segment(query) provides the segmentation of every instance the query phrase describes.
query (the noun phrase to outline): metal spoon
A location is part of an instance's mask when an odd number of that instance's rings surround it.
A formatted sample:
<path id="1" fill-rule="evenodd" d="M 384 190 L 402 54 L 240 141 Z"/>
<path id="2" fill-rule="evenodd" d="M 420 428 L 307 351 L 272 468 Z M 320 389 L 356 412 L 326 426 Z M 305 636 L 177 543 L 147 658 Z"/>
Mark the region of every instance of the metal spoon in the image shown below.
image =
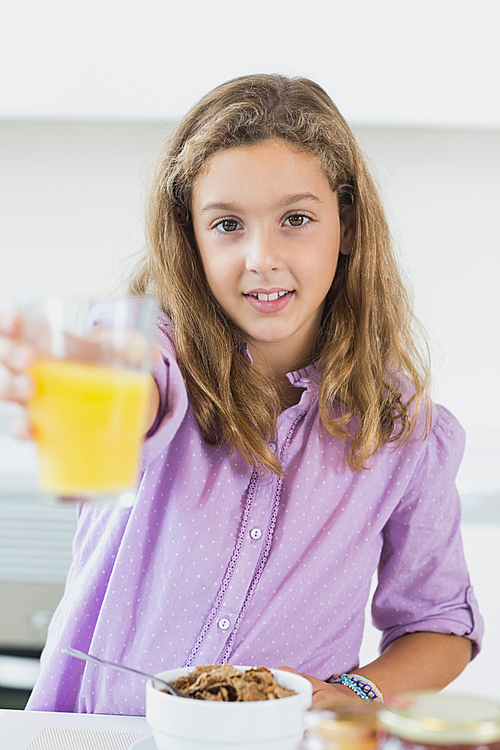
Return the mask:
<path id="1" fill-rule="evenodd" d="M 154 688 L 160 690 L 164 690 L 173 695 L 179 697 L 188 697 L 169 683 L 157 677 L 126 666 L 121 665 L 98 658 L 85 653 L 70 647 L 61 649 L 62 652 L 74 657 L 100 665 L 112 668 L 121 671 L 129 672 L 147 679 L 151 679 Z"/>

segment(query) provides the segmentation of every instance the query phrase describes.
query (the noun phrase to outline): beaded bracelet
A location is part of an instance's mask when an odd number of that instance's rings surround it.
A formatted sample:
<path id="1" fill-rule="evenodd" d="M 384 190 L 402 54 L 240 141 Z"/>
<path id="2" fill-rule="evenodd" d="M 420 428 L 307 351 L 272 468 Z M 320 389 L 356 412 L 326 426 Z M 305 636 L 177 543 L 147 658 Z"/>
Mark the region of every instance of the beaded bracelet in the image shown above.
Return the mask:
<path id="1" fill-rule="evenodd" d="M 377 702 L 383 702 L 383 695 L 376 685 L 369 679 L 361 675 L 342 673 L 344 674 L 334 675 L 327 680 L 328 683 L 335 684 L 341 684 L 349 688 L 358 695 L 361 699 Z"/>

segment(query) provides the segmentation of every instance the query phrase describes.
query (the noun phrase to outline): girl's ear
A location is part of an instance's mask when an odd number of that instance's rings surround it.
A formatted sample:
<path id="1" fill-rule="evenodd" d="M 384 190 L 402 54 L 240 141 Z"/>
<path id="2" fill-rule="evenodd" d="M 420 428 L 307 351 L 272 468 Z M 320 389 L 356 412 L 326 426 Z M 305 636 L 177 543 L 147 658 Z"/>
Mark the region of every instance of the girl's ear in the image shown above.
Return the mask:
<path id="1" fill-rule="evenodd" d="M 344 206 L 343 205 L 340 216 L 340 229 L 341 233 L 339 250 L 342 255 L 349 255 L 351 252 L 354 240 L 355 228 L 355 206 L 352 204 L 348 204 Z"/>
<path id="2" fill-rule="evenodd" d="M 184 226 L 188 224 L 190 220 L 190 214 L 187 208 L 179 204 L 175 206 L 175 211 L 180 222 Z"/>

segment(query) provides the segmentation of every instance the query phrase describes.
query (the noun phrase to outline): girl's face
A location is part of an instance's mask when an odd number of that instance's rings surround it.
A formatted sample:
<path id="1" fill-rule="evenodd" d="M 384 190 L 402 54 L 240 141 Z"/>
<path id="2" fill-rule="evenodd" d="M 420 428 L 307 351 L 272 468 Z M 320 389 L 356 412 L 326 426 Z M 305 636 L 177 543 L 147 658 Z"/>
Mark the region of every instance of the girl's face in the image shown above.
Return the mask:
<path id="1" fill-rule="evenodd" d="M 319 328 L 326 295 L 334 278 L 339 252 L 348 253 L 351 230 L 340 221 L 337 199 L 317 161 L 312 155 L 295 150 L 282 141 L 272 140 L 255 145 L 224 150 L 209 159 L 194 185 L 192 204 L 194 234 L 207 280 L 213 294 L 228 317 L 238 326 L 254 360 L 267 362 L 272 367 L 281 363 L 296 370 L 308 360 Z"/>

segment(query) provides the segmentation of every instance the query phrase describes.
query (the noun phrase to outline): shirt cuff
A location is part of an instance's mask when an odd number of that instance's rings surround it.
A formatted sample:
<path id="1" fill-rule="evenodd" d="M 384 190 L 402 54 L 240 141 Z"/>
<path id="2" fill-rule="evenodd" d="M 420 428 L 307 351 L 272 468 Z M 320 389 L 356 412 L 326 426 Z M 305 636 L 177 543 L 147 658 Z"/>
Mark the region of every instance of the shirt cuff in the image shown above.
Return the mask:
<path id="1" fill-rule="evenodd" d="M 431 632 L 464 636 L 472 641 L 472 647 L 471 660 L 475 658 L 481 649 L 484 627 L 472 586 L 469 586 L 466 591 L 464 604 L 462 608 L 439 616 L 432 616 L 410 623 L 395 626 L 384 631 L 380 646 L 381 653 L 396 639 L 408 633 L 421 632 Z"/>

